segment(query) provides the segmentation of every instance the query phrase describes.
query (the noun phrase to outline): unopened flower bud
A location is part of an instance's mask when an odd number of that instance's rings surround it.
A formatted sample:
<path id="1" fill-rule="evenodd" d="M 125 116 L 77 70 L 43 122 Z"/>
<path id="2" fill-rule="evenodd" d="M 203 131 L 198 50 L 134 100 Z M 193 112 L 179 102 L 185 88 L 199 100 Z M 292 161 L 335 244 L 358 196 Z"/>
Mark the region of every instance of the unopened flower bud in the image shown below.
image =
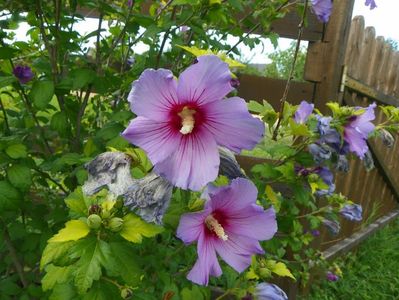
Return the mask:
<path id="1" fill-rule="evenodd" d="M 272 277 L 271 276 L 271 271 L 267 268 L 260 268 L 259 271 L 259 276 L 260 274 L 262 278 Z"/>
<path id="2" fill-rule="evenodd" d="M 95 204 L 96 205 L 91 205 L 89 208 L 88 213 L 89 211 L 89 215 L 94 214 L 100 214 L 101 212 L 101 207 L 99 205 Z"/>
<path id="3" fill-rule="evenodd" d="M 111 212 L 107 210 L 103 210 L 101 214 L 102 218 L 106 219 L 110 217 L 111 216 Z"/>
<path id="4" fill-rule="evenodd" d="M 132 290 L 126 287 L 125 287 L 121 289 L 121 296 L 123 299 L 127 299 L 131 297 L 133 293 L 132 294 Z"/>
<path id="5" fill-rule="evenodd" d="M 117 232 L 121 230 L 123 226 L 123 219 L 116 217 L 114 217 L 109 221 L 108 226 L 109 229 L 114 232 Z"/>
<path id="6" fill-rule="evenodd" d="M 87 219 L 87 223 L 89 227 L 93 229 L 97 229 L 100 228 L 102 221 L 101 217 L 99 215 L 95 214 L 91 214 Z"/>
<path id="7" fill-rule="evenodd" d="M 388 131 L 384 129 L 381 129 L 379 133 L 384 145 L 388 147 L 389 148 L 393 147 L 395 140 L 392 134 Z"/>

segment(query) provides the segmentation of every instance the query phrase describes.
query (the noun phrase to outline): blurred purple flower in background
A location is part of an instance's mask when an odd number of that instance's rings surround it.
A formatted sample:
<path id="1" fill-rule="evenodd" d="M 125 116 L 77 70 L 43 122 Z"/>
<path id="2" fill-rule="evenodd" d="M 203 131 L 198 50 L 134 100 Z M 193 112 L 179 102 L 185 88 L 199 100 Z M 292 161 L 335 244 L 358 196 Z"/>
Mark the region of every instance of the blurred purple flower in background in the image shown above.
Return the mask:
<path id="1" fill-rule="evenodd" d="M 320 177 L 324 182 L 324 183 L 328 185 L 328 189 L 324 190 L 320 190 L 316 191 L 316 195 L 320 196 L 329 195 L 333 193 L 335 191 L 335 187 L 333 173 L 326 167 L 317 167 L 314 172 L 315 173 L 319 175 Z"/>
<path id="2" fill-rule="evenodd" d="M 257 284 L 255 293 L 256 299 L 263 300 L 288 300 L 288 298 L 286 294 L 281 288 L 274 284 L 264 282 Z"/>
<path id="3" fill-rule="evenodd" d="M 377 7 L 377 6 L 374 0 L 366 0 L 365 3 L 366 6 L 370 6 L 370 10 L 371 10 Z"/>
<path id="4" fill-rule="evenodd" d="M 33 79 L 34 75 L 34 74 L 29 66 L 27 66 L 17 65 L 13 70 L 13 74 L 16 76 L 20 83 L 25 84 Z"/>
<path id="5" fill-rule="evenodd" d="M 309 103 L 305 101 L 302 101 L 299 106 L 295 113 L 294 119 L 296 123 L 301 124 L 301 123 L 305 123 L 312 112 L 314 108 L 314 104 Z"/>
<path id="6" fill-rule="evenodd" d="M 345 218 L 351 221 L 361 221 L 362 219 L 362 206 L 358 204 L 350 204 L 346 205 L 340 210 L 340 214 Z"/>
<path id="7" fill-rule="evenodd" d="M 315 162 L 319 164 L 320 163 L 331 158 L 332 153 L 331 152 L 330 147 L 324 144 L 319 144 L 313 143 L 315 144 L 310 144 L 308 147 L 309 151 L 312 155 Z"/>
<path id="8" fill-rule="evenodd" d="M 311 230 L 311 234 L 313 237 L 317 237 L 320 236 L 320 231 L 318 230 Z"/>
<path id="9" fill-rule="evenodd" d="M 144 149 L 154 166 L 154 172 L 164 177 L 174 185 L 184 189 L 199 190 L 217 177 L 220 161 L 218 146 L 223 146 L 232 151 L 237 153 L 244 149 L 251 149 L 257 144 L 264 134 L 264 124 L 249 113 L 245 101 L 239 97 L 223 98 L 234 89 L 231 84 L 231 73 L 227 64 L 214 55 L 198 56 L 198 62 L 187 68 L 176 81 L 171 71 L 163 69 L 146 69 L 134 83 L 128 98 L 132 110 L 137 116 L 130 123 L 122 134 L 128 141 Z"/>
<path id="10" fill-rule="evenodd" d="M 339 276 L 330 271 L 329 270 L 326 274 L 326 279 L 329 281 L 335 282 L 339 280 Z"/>
<path id="11" fill-rule="evenodd" d="M 375 120 L 374 110 L 376 106 L 375 102 L 366 108 L 364 113 L 360 115 L 355 115 L 349 118 L 349 122 L 345 125 L 344 132 L 344 139 L 349 145 L 349 150 L 357 155 L 362 160 L 368 150 L 367 142 L 368 135 L 375 129 L 375 125 L 369 121 Z"/>
<path id="12" fill-rule="evenodd" d="M 243 271 L 251 264 L 251 255 L 265 253 L 258 241 L 271 239 L 277 231 L 277 226 L 275 212 L 273 208 L 266 210 L 256 204 L 257 190 L 252 182 L 243 178 L 237 178 L 232 181 L 230 185 L 214 189 L 209 195 L 210 199 L 206 203 L 203 211 L 189 213 L 182 215 L 177 231 L 177 235 L 186 245 L 198 241 L 197 248 L 198 258 L 194 266 L 186 277 L 197 284 L 208 285 L 209 276 L 219 276 L 223 273 L 217 259 L 216 253 L 228 264 L 239 273 Z"/>
<path id="13" fill-rule="evenodd" d="M 326 23 L 328 21 L 332 11 L 333 4 L 331 0 L 311 0 L 312 8 L 313 11 L 316 15 L 319 21 Z"/>

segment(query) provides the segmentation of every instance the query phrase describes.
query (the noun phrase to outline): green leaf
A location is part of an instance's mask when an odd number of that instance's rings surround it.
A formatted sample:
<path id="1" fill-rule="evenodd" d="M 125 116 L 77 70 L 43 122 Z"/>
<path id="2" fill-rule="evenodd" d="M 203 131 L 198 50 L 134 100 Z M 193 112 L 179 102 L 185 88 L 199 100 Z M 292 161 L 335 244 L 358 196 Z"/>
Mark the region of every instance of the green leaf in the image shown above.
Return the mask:
<path id="1" fill-rule="evenodd" d="M 152 237 L 159 233 L 163 231 L 162 227 L 147 223 L 137 216 L 133 214 L 129 214 L 123 217 L 124 222 L 122 230 L 120 231 L 120 235 L 127 240 L 136 243 L 142 243 L 142 236 L 148 237 Z"/>
<path id="2" fill-rule="evenodd" d="M 7 169 L 7 176 L 10 182 L 13 186 L 24 190 L 29 188 L 32 182 L 31 173 L 31 169 L 26 166 L 17 164 L 12 166 Z"/>
<path id="3" fill-rule="evenodd" d="M 94 81 L 96 74 L 93 70 L 87 69 L 76 69 L 78 70 L 74 70 L 71 74 L 72 79 L 73 77 L 73 82 L 72 89 L 78 89 L 82 88 L 91 83 Z"/>
<path id="4" fill-rule="evenodd" d="M 111 251 L 109 246 L 106 242 L 93 238 L 86 241 L 83 246 L 84 248 L 84 253 L 80 258 L 76 265 L 75 277 L 74 282 L 79 294 L 84 294 L 92 285 L 94 281 L 100 278 L 102 273 L 101 266 L 107 267 L 107 262 L 110 258 Z"/>
<path id="5" fill-rule="evenodd" d="M 289 119 L 289 122 L 291 130 L 293 135 L 300 136 L 309 136 L 310 134 L 310 133 L 306 125 L 304 124 L 300 124 L 296 123 L 294 119 Z"/>
<path id="6" fill-rule="evenodd" d="M 57 242 L 75 241 L 80 239 L 88 235 L 90 231 L 90 229 L 87 224 L 87 223 L 81 220 L 71 220 L 66 223 L 64 228 L 62 229 L 54 236 L 48 241 L 52 243 Z"/>
<path id="7" fill-rule="evenodd" d="M 8 156 L 14 159 L 23 158 L 27 157 L 27 150 L 25 145 L 21 144 L 15 144 L 8 146 L 5 151 Z"/>
<path id="8" fill-rule="evenodd" d="M 2 46 L 4 47 L 0 47 L 0 59 L 9 59 L 13 58 L 18 51 L 19 50 L 6 46 Z"/>
<path id="9" fill-rule="evenodd" d="M 40 263 L 40 267 L 41 271 L 47 264 L 51 263 L 56 263 L 58 260 L 67 255 L 68 250 L 71 248 L 74 243 L 73 241 L 68 241 L 70 242 L 48 243 L 46 246 L 43 252 Z"/>
<path id="10" fill-rule="evenodd" d="M 61 111 L 56 113 L 52 116 L 50 124 L 50 128 L 58 132 L 62 135 L 63 135 L 67 132 L 67 128 L 68 124 L 66 113 Z"/>
<path id="11" fill-rule="evenodd" d="M 181 296 L 182 300 L 190 300 L 195 299 L 197 300 L 206 299 L 198 286 L 193 285 L 191 290 L 187 287 L 183 288 L 181 292 Z"/>
<path id="12" fill-rule="evenodd" d="M 127 285 L 134 287 L 140 284 L 140 278 L 143 272 L 138 265 L 137 262 L 139 259 L 134 253 L 133 249 L 125 243 L 115 242 L 109 243 L 111 251 L 110 260 L 107 260 L 107 264 L 105 267 L 108 275 L 115 277 L 120 276 Z"/>
<path id="13" fill-rule="evenodd" d="M 39 109 L 44 109 L 49 103 L 53 97 L 54 93 L 54 85 L 52 81 L 51 81 L 45 80 L 47 81 L 37 81 L 33 84 L 32 89 L 29 95 L 35 106 Z"/>
<path id="14" fill-rule="evenodd" d="M 13 76 L 3 76 L 1 77 L 0 78 L 0 88 L 6 87 L 6 86 L 10 85 L 16 81 L 16 78 Z"/>
<path id="15" fill-rule="evenodd" d="M 44 277 L 42 279 L 42 285 L 43 291 L 46 291 L 51 289 L 58 283 L 63 283 L 67 282 L 70 278 L 73 270 L 73 266 L 58 267 L 51 264 L 46 269 L 46 273 Z"/>
<path id="16" fill-rule="evenodd" d="M 291 272 L 284 263 L 280 262 L 277 262 L 271 269 L 271 271 L 279 276 L 285 277 L 289 277 L 295 280 L 296 280 L 294 276 L 293 276 Z"/>
<path id="17" fill-rule="evenodd" d="M 270 185 L 266 185 L 265 192 L 266 195 L 271 202 L 276 212 L 278 213 L 281 207 L 281 203 L 276 194 Z"/>
<path id="18" fill-rule="evenodd" d="M 120 294 L 121 293 L 119 289 L 113 284 L 107 281 L 103 280 L 101 280 L 94 282 L 93 285 L 88 292 L 83 295 L 82 300 L 107 300 L 114 299 L 116 300 L 121 299 Z"/>
<path id="19" fill-rule="evenodd" d="M 3 210 L 8 210 L 17 208 L 21 199 L 21 196 L 16 188 L 12 186 L 9 182 L 5 181 L 0 181 L 0 212 Z"/>
<path id="20" fill-rule="evenodd" d="M 66 284 L 56 284 L 53 289 L 53 291 L 49 298 L 49 300 L 74 300 L 78 299 L 77 295 L 73 286 L 70 282 Z"/>
<path id="21" fill-rule="evenodd" d="M 87 204 L 85 201 L 83 193 L 81 187 L 79 187 L 74 191 L 64 200 L 67 206 L 71 211 L 72 215 L 76 217 L 85 217 L 87 216 L 88 208 Z"/>

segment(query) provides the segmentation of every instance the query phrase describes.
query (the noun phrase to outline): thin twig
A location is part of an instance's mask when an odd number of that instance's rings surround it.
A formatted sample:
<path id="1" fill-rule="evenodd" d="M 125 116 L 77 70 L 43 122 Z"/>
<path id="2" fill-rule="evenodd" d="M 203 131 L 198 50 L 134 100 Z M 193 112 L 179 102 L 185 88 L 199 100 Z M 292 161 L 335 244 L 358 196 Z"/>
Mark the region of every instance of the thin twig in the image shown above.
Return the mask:
<path id="1" fill-rule="evenodd" d="M 37 168 L 34 168 L 34 170 L 43 176 L 47 179 L 54 183 L 56 185 L 66 194 L 68 194 L 68 192 L 60 183 L 53 179 L 50 175 L 43 171 Z"/>
<path id="2" fill-rule="evenodd" d="M 19 259 L 17 255 L 16 249 L 12 243 L 8 230 L 5 223 L 3 222 L 2 222 L 4 227 L 3 232 L 3 236 L 5 244 L 10 254 L 11 258 L 12 261 L 17 272 L 21 282 L 24 288 L 28 287 L 28 282 L 26 281 L 25 276 L 23 270 L 23 266 Z"/>
<path id="3" fill-rule="evenodd" d="M 280 103 L 279 118 L 275 129 L 274 130 L 272 138 L 272 139 L 276 141 L 279 128 L 280 127 L 283 116 L 284 109 L 291 83 L 295 69 L 296 62 L 298 55 L 304 27 L 304 24 L 306 16 L 308 5 L 308 0 L 305 0 L 305 3 L 303 12 L 300 24 L 298 26 L 298 33 L 294 55 L 288 79 L 287 80 L 284 92 L 282 98 L 280 99 Z"/>

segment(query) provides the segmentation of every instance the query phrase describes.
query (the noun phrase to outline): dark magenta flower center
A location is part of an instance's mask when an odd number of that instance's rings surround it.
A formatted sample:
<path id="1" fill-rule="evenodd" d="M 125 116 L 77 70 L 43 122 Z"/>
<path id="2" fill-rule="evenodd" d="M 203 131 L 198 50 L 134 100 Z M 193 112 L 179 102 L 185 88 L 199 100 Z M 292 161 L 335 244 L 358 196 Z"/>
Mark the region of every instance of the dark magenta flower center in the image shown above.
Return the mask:
<path id="1" fill-rule="evenodd" d="M 170 118 L 172 127 L 184 135 L 187 135 L 195 132 L 198 128 L 204 121 L 204 114 L 202 110 L 198 106 L 196 103 L 187 103 L 185 104 L 180 104 L 173 107 L 170 114 Z"/>

